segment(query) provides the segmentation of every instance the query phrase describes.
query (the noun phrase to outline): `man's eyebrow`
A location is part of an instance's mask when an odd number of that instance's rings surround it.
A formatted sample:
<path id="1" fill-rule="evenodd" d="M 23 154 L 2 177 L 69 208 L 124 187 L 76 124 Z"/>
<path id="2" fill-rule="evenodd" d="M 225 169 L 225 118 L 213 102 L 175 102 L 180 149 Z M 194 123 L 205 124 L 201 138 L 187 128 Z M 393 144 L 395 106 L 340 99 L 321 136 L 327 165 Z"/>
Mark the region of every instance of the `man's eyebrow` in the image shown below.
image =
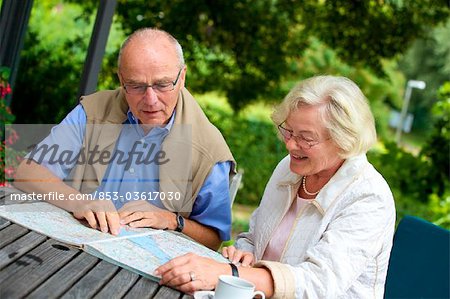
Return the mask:
<path id="1" fill-rule="evenodd" d="M 147 83 L 140 81 L 139 81 L 132 79 L 124 79 L 124 83 L 125 82 L 128 84 L 135 84 L 142 85 L 146 85 Z"/>
<path id="2" fill-rule="evenodd" d="M 152 84 L 165 83 L 169 83 L 173 82 L 172 78 L 171 78 L 167 76 L 161 78 L 154 80 L 154 82 L 150 84 L 154 85 Z M 128 84 L 134 84 L 143 85 L 147 85 L 147 83 L 145 82 L 140 81 L 132 79 L 124 79 L 124 83 L 125 82 Z"/>
<path id="3" fill-rule="evenodd" d="M 173 82 L 172 78 L 167 76 L 165 76 L 161 78 L 155 80 L 154 83 L 169 83 Z"/>

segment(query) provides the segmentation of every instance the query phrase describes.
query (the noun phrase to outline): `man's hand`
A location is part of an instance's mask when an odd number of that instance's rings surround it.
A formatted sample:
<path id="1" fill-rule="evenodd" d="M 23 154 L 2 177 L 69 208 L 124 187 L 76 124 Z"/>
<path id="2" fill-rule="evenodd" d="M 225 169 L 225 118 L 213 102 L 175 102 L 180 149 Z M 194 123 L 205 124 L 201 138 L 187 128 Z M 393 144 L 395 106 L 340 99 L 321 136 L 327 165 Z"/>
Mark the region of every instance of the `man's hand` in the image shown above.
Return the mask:
<path id="1" fill-rule="evenodd" d="M 133 201 L 126 204 L 119 210 L 120 224 L 125 225 L 127 224 L 131 227 L 150 227 L 160 229 L 169 229 L 174 230 L 176 227 L 176 215 L 169 211 L 161 209 L 151 204 L 144 200 L 137 201 Z"/>
<path id="2" fill-rule="evenodd" d="M 245 267 L 252 266 L 254 263 L 254 256 L 251 252 L 243 251 L 237 249 L 233 246 L 228 246 L 230 247 L 223 247 L 222 250 L 222 255 L 227 258 L 233 263 L 236 264 L 241 261 L 241 266 Z"/>
<path id="3" fill-rule="evenodd" d="M 120 218 L 118 213 L 114 205 L 111 201 L 97 200 L 87 202 L 82 202 L 76 206 L 73 210 L 73 216 L 78 219 L 86 219 L 86 220 L 92 228 L 101 230 L 101 231 L 106 233 L 109 232 L 114 235 L 118 235 L 120 228 Z"/>

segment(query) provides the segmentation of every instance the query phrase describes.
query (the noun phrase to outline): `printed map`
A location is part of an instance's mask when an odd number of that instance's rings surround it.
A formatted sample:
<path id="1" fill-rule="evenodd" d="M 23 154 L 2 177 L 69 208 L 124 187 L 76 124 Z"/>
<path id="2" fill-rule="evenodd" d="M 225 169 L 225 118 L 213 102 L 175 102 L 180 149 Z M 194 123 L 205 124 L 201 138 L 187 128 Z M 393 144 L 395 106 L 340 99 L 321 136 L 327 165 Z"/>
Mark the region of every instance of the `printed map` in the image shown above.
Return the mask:
<path id="1" fill-rule="evenodd" d="M 43 202 L 28 203 L 0 206 L 0 216 L 11 221 L 65 243 L 82 247 L 86 252 L 154 280 L 159 280 L 152 274 L 156 268 L 175 257 L 191 252 L 223 262 L 227 261 L 220 254 L 186 238 L 167 231 L 144 228 L 122 228 L 118 237 L 92 229 L 84 225 L 69 213 L 53 205 Z"/>
<path id="2" fill-rule="evenodd" d="M 76 219 L 68 212 L 48 203 L 42 202 L 26 203 L 0 206 L 0 216 L 16 223 L 65 243 L 72 245 L 76 245 L 80 246 L 95 240 L 103 240 L 115 238 L 114 236 L 89 228 Z"/>

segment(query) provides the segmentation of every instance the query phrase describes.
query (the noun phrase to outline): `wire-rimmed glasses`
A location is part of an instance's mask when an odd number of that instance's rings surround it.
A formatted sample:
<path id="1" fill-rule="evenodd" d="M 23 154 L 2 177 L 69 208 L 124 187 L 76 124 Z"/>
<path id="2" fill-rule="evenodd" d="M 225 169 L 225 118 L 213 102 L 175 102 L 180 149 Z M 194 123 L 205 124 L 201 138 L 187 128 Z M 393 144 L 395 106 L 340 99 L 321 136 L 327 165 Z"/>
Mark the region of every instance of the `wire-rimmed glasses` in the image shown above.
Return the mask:
<path id="1" fill-rule="evenodd" d="M 175 87 L 180 77 L 183 67 L 181 67 L 175 80 L 171 82 L 166 82 L 151 84 L 140 84 L 128 83 L 124 83 L 123 86 L 126 92 L 127 93 L 131 95 L 143 95 L 147 92 L 147 88 L 151 88 L 156 92 L 166 92 L 174 90 Z"/>
<path id="2" fill-rule="evenodd" d="M 308 139 L 301 135 L 295 135 L 292 130 L 286 129 L 288 128 L 283 127 L 284 122 L 277 126 L 280 133 L 286 141 L 292 139 L 296 142 L 297 145 L 303 148 L 309 149 L 320 143 L 321 143 L 329 139 L 321 140 Z"/>

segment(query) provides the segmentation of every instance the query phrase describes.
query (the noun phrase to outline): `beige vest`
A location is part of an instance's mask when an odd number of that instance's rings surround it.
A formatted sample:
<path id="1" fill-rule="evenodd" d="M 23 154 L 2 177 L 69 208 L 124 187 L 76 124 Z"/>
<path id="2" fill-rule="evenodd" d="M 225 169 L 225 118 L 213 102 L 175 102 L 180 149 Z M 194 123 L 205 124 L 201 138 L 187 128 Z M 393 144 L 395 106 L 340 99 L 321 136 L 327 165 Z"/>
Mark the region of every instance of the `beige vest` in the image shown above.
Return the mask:
<path id="1" fill-rule="evenodd" d="M 230 179 L 236 172 L 236 163 L 223 137 L 217 128 L 211 124 L 193 97 L 186 89 L 182 89 L 178 98 L 174 123 L 169 133 L 165 138 L 160 149 L 166 154 L 162 160 L 169 161 L 159 166 L 160 178 L 160 193 L 164 193 L 165 199 L 161 201 L 168 210 L 181 213 L 185 217 L 189 216 L 194 202 L 205 180 L 216 163 L 220 162 L 231 161 L 233 165 L 230 174 Z M 102 91 L 81 98 L 81 103 L 88 117 L 83 145 L 84 157 L 89 157 L 85 163 L 79 163 L 71 172 L 68 183 L 78 190 L 83 193 L 92 193 L 98 188 L 108 167 L 108 163 L 86 163 L 90 161 L 98 161 L 103 152 L 113 153 L 123 122 L 127 119 L 128 105 L 121 88 L 111 91 Z M 168 201 L 171 192 L 173 199 Z"/>

